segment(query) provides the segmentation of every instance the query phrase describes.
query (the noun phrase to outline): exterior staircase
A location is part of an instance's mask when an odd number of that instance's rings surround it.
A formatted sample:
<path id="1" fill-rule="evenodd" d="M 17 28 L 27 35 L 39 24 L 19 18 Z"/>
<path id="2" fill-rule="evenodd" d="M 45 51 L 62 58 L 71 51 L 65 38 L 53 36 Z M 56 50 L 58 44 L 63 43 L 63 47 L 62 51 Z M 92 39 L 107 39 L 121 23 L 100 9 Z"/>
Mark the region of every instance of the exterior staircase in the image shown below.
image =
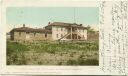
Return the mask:
<path id="1" fill-rule="evenodd" d="M 74 39 L 77 40 L 84 40 L 85 38 L 78 32 L 72 32 L 72 36 L 74 34 L 79 35 L 77 36 L 81 38 L 79 39 Z M 64 36 L 57 40 L 62 40 L 62 39 L 67 37 L 67 36 L 71 35 L 71 32 L 64 35 Z"/>

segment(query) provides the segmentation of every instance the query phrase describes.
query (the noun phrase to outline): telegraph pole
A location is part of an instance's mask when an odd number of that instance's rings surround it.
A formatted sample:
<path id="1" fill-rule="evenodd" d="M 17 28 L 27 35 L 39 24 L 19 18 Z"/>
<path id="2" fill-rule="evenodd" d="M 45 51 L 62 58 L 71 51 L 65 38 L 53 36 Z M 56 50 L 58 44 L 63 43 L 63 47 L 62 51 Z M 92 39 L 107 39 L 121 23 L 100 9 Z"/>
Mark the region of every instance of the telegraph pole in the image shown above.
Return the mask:
<path id="1" fill-rule="evenodd" d="M 74 23 L 76 23 L 76 8 L 74 6 Z"/>

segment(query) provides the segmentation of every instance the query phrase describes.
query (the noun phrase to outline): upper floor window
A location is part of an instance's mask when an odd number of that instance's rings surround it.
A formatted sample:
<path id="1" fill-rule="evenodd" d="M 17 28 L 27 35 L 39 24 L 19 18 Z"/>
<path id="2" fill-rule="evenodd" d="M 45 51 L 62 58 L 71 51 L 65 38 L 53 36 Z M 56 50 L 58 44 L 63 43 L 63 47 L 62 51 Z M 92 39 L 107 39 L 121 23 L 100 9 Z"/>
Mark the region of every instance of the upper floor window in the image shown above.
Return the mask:
<path id="1" fill-rule="evenodd" d="M 57 39 L 58 38 L 58 34 L 56 34 Z"/>
<path id="2" fill-rule="evenodd" d="M 29 32 L 26 32 L 26 34 L 29 34 Z"/>

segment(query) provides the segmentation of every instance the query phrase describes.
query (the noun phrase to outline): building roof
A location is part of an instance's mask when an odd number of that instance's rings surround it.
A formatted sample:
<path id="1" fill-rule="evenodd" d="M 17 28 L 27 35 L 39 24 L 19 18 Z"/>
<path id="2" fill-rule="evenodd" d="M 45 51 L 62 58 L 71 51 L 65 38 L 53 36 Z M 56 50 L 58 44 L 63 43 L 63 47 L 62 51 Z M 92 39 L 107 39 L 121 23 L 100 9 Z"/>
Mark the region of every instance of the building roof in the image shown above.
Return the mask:
<path id="1" fill-rule="evenodd" d="M 44 33 L 50 33 L 48 34 L 52 33 L 52 31 L 40 28 L 37 29 L 33 28 L 25 27 L 21 27 L 19 28 L 15 28 L 10 31 L 13 32 L 31 32 Z"/>
<path id="2" fill-rule="evenodd" d="M 72 27 L 83 28 L 87 28 L 81 25 L 83 24 L 70 23 L 58 22 L 52 22 L 54 23 L 49 23 L 48 26 L 59 26 L 68 27 Z"/>

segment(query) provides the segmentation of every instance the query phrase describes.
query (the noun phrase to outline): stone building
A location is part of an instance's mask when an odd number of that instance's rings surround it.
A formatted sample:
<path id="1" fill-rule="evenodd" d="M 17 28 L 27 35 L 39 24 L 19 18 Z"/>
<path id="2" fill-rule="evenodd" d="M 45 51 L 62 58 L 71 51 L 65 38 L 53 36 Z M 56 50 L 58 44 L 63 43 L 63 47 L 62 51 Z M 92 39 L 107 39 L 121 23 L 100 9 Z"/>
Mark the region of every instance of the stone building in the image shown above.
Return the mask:
<path id="1" fill-rule="evenodd" d="M 40 28 L 41 29 L 36 29 L 27 27 L 26 28 L 24 23 L 23 27 L 17 28 L 12 29 L 10 33 L 11 35 L 11 40 L 17 40 L 15 41 L 22 40 L 24 41 L 29 40 L 27 41 L 32 40 L 51 40 L 52 39 L 51 35 L 52 37 L 52 32 L 49 30 L 42 29 Z"/>
<path id="2" fill-rule="evenodd" d="M 24 23 L 23 27 L 18 28 L 14 28 L 13 30 L 11 30 L 10 34 L 11 32 L 11 40 L 87 40 L 87 28 L 85 27 L 81 24 L 71 23 L 55 22 L 51 23 L 49 22 L 47 26 L 46 25 L 44 29 L 36 29 L 27 27 L 26 28 Z"/>

